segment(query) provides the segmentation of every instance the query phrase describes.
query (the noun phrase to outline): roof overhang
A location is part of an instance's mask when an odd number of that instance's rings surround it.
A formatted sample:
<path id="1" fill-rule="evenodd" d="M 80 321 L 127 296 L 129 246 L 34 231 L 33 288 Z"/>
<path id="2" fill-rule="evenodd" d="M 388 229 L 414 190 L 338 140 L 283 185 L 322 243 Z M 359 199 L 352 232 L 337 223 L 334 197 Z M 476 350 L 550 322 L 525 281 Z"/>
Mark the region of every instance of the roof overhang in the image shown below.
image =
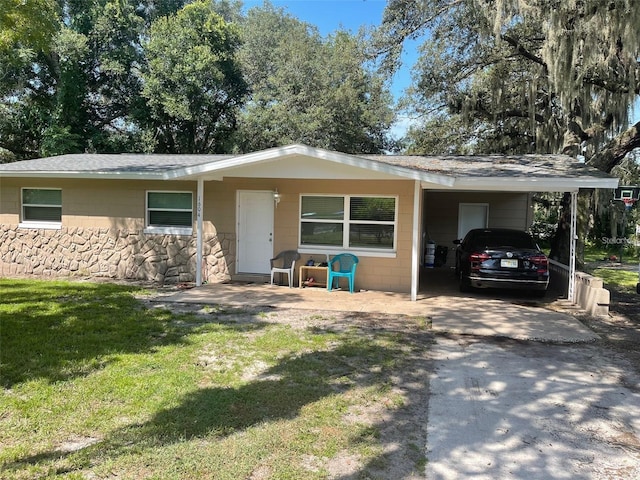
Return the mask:
<path id="1" fill-rule="evenodd" d="M 166 179 L 190 179 L 221 180 L 226 177 L 259 178 L 320 179 L 351 180 L 386 180 L 409 179 L 446 186 L 452 186 L 455 180 L 449 176 L 418 171 L 371 160 L 354 155 L 331 151 L 297 144 L 242 155 L 213 163 L 193 166 L 177 169 L 167 173 Z"/>
<path id="2" fill-rule="evenodd" d="M 523 178 L 485 177 L 481 178 L 473 177 L 457 177 L 451 189 L 459 190 L 474 191 L 493 191 L 534 192 L 566 192 L 577 191 L 580 189 L 591 189 L 595 188 L 612 189 L 616 188 L 618 184 L 618 178 L 612 178 L 585 177 L 565 178 L 533 177 Z"/>
<path id="3" fill-rule="evenodd" d="M 0 178 L 50 178 L 73 179 L 96 179 L 139 180 L 166 180 L 165 174 L 161 173 L 137 172 L 94 172 L 65 170 L 63 171 L 0 171 Z"/>

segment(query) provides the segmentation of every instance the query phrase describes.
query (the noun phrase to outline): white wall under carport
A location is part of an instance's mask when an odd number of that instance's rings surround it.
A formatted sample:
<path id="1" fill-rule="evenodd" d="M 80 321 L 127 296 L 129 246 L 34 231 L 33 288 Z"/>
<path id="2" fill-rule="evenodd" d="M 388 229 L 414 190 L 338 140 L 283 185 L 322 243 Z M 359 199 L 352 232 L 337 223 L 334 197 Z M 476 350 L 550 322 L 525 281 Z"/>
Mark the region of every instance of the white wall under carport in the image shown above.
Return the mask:
<path id="1" fill-rule="evenodd" d="M 448 251 L 446 267 L 454 266 L 455 259 L 452 253 L 454 246 L 453 241 L 459 238 L 458 225 L 460 204 L 488 204 L 488 213 L 487 226 L 493 228 L 510 228 L 522 230 L 528 230 L 533 221 L 532 194 L 527 192 L 471 192 L 423 190 L 423 216 L 422 220 L 423 236 L 425 242 L 431 240 L 437 245 L 447 247 Z M 422 253 L 424 256 L 424 246 Z"/>

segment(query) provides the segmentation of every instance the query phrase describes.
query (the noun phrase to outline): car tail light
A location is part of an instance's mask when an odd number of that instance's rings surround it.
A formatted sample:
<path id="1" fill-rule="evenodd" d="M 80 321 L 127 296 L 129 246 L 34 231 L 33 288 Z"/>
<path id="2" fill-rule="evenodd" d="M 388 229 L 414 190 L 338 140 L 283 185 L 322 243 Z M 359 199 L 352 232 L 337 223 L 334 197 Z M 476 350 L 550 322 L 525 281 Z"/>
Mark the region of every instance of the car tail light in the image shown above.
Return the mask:
<path id="1" fill-rule="evenodd" d="M 472 271 L 476 271 L 481 269 L 481 264 L 485 261 L 491 259 L 490 255 L 487 254 L 483 252 L 484 253 L 474 253 L 470 254 L 469 258 L 470 260 L 470 267 Z"/>
<path id="2" fill-rule="evenodd" d="M 548 270 L 548 260 L 546 256 L 542 255 L 536 255 L 538 256 L 533 256 L 529 259 L 537 268 L 537 273 L 546 273 Z"/>

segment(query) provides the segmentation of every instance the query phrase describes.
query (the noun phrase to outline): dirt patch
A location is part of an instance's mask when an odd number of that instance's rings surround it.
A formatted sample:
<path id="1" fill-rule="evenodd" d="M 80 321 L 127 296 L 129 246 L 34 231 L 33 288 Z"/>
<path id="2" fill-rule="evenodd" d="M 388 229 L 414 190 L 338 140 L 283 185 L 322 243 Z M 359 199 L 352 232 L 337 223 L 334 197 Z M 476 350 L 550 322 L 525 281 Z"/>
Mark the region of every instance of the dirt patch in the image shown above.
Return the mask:
<path id="1" fill-rule="evenodd" d="M 425 474 L 428 409 L 429 403 L 429 378 L 433 371 L 433 361 L 429 355 L 430 344 L 438 339 L 430 330 L 430 324 L 421 319 L 397 315 L 245 307 L 241 308 L 216 305 L 183 304 L 162 302 L 162 293 L 156 297 L 147 296 L 140 299 L 150 308 L 165 308 L 178 313 L 191 313 L 203 319 L 213 318 L 217 321 L 239 323 L 261 322 L 287 325 L 297 329 L 310 329 L 318 331 L 344 331 L 355 328 L 364 336 L 374 336 L 380 332 L 395 332 L 407 339 L 406 362 L 407 367 L 394 372 L 387 401 L 362 404 L 345 412 L 344 421 L 369 426 L 377 432 L 381 453 L 367 464 L 351 452 L 339 452 L 332 458 L 300 457 L 301 466 L 311 472 L 326 470 L 334 479 L 383 478 L 423 479 Z M 571 313 L 580 321 L 599 335 L 602 340 L 586 345 L 563 345 L 563 349 L 584 350 L 592 366 L 614 364 L 624 372 L 617 381 L 631 391 L 640 391 L 640 313 L 638 298 L 632 294 L 612 290 L 611 315 L 603 318 L 593 317 L 576 312 Z M 457 337 L 460 342 L 501 344 L 502 348 L 513 348 L 521 352 L 527 345 L 532 354 L 539 355 L 538 349 L 553 349 L 552 345 L 488 337 L 474 337 L 461 335 Z M 625 449 L 636 449 L 640 442 L 637 431 L 625 430 L 609 437 L 593 439 L 611 446 L 624 445 Z M 247 379 L 262 375 L 263 366 L 256 363 L 245 371 Z M 211 368 L 217 368 L 222 364 L 220 359 L 204 355 L 200 360 Z M 258 467 L 252 478 L 264 478 L 265 471 Z"/>
<path id="2" fill-rule="evenodd" d="M 613 287 L 607 286 L 611 294 L 609 317 L 595 317 L 579 314 L 575 315 L 581 322 L 598 334 L 602 338 L 601 345 L 610 351 L 610 355 L 614 355 L 618 357 L 623 358 L 631 364 L 636 375 L 640 373 L 640 333 L 640 295 L 626 290 L 620 290 Z"/>

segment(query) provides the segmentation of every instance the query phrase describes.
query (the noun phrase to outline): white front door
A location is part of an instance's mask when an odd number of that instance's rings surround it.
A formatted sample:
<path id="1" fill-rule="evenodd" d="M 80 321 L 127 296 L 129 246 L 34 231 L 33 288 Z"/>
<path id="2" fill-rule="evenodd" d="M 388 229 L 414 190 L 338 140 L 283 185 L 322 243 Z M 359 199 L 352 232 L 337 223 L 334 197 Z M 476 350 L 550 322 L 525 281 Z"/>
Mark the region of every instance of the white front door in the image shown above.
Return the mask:
<path id="1" fill-rule="evenodd" d="M 256 273 L 263 274 L 270 273 L 270 260 L 273 256 L 273 240 L 274 208 L 273 191 L 238 191 L 237 212 L 238 225 L 237 230 L 237 273 Z"/>
<path id="2" fill-rule="evenodd" d="M 459 203 L 458 226 L 458 239 L 463 239 L 468 231 L 475 228 L 486 228 L 488 225 L 488 213 L 489 205 L 485 203 Z"/>

